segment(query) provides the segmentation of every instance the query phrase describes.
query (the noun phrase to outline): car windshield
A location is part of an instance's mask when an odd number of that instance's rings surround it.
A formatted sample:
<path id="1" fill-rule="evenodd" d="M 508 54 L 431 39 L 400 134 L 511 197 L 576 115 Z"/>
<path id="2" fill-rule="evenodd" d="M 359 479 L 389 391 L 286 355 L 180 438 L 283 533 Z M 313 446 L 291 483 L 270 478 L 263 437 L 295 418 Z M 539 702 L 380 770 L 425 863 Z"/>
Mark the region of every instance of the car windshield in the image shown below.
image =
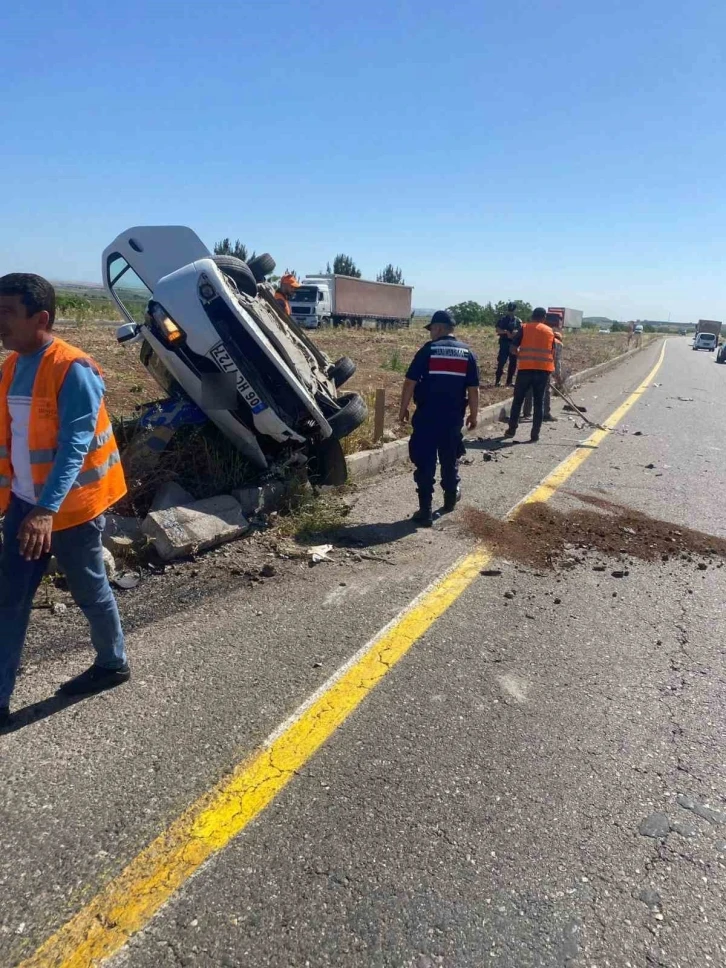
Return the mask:
<path id="1" fill-rule="evenodd" d="M 122 256 L 116 255 L 110 257 L 107 270 L 108 274 L 108 285 L 129 316 L 137 323 L 143 323 L 149 300 L 152 298 L 152 293 Z"/>
<path id="2" fill-rule="evenodd" d="M 290 301 L 296 303 L 313 303 L 317 301 L 318 288 L 310 286 L 303 286 L 296 290 L 293 294 Z"/>

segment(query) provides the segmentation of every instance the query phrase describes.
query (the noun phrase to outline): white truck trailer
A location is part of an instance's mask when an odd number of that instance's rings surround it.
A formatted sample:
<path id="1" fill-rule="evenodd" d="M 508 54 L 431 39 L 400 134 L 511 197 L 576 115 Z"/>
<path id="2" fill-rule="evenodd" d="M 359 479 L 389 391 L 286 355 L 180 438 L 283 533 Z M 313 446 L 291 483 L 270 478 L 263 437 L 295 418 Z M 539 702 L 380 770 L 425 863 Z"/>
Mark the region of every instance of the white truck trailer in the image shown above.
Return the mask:
<path id="1" fill-rule="evenodd" d="M 412 311 L 412 287 L 403 285 L 376 282 L 348 276 L 331 274 L 305 277 L 290 299 L 291 315 L 300 326 L 309 329 L 325 326 L 346 326 L 360 328 L 395 328 L 409 325 Z"/>
<path id="2" fill-rule="evenodd" d="M 563 321 L 562 326 L 564 330 L 579 329 L 582 327 L 583 315 L 583 311 L 573 309 L 564 307 L 548 307 L 548 313 L 556 313 L 560 315 Z"/>

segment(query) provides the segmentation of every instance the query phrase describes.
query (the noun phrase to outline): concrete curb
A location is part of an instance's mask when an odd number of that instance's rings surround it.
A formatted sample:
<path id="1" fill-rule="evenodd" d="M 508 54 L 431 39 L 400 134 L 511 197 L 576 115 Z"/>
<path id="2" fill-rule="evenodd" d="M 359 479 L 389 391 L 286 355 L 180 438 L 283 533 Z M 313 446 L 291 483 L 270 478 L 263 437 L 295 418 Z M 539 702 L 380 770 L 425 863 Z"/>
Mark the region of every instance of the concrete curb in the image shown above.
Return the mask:
<path id="1" fill-rule="evenodd" d="M 362 451 L 346 457 L 349 479 L 353 481 L 364 480 L 408 461 L 408 452 L 409 436 L 396 441 L 386 443 L 380 448 Z M 614 358 L 570 376 L 570 383 L 582 383 L 612 369 L 651 346 L 656 345 L 657 340 L 651 340 Z M 500 411 L 511 403 L 511 396 L 479 410 L 479 423 L 485 425 L 489 423 L 496 422 Z"/>

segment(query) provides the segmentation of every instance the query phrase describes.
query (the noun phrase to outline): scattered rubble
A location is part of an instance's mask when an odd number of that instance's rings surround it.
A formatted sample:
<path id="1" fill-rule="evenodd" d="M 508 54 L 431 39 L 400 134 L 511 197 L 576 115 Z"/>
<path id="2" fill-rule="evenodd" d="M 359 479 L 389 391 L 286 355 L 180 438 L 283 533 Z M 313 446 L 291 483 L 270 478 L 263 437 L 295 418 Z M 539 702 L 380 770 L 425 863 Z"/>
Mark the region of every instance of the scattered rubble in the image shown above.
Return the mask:
<path id="1" fill-rule="evenodd" d="M 162 560 L 168 561 L 212 548 L 239 537 L 251 529 L 238 501 L 229 494 L 217 497 L 209 498 L 189 504 L 151 512 L 144 521 L 142 530 L 154 543 L 154 547 Z"/>

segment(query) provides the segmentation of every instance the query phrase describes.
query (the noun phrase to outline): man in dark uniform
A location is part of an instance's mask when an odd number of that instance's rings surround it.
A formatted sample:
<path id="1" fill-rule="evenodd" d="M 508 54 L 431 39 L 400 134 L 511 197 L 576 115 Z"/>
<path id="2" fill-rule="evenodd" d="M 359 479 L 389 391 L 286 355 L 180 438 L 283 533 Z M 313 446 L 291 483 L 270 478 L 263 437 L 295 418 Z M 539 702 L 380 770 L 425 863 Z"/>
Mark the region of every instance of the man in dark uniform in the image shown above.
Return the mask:
<path id="1" fill-rule="evenodd" d="M 496 332 L 499 337 L 499 347 L 495 380 L 495 385 L 500 386 L 505 366 L 508 366 L 506 384 L 510 387 L 513 383 L 517 362 L 516 355 L 512 341 L 521 326 L 521 320 L 515 315 L 516 303 L 510 302 L 507 306 L 507 313 L 496 321 Z"/>
<path id="2" fill-rule="evenodd" d="M 479 373 L 476 358 L 470 348 L 454 336 L 455 319 L 448 311 L 440 310 L 434 314 L 428 326 L 430 341 L 417 352 L 406 374 L 400 406 L 400 422 L 408 422 L 411 399 L 416 404 L 409 447 L 410 458 L 415 467 L 414 479 L 418 488 L 419 509 L 412 518 L 428 528 L 433 524 L 432 506 L 437 458 L 441 467 L 441 485 L 444 492 L 444 512 L 452 511 L 460 497 L 459 479 L 457 462 L 460 452 L 465 413 L 468 404 L 467 429 L 472 430 L 477 426 L 479 403 Z"/>

